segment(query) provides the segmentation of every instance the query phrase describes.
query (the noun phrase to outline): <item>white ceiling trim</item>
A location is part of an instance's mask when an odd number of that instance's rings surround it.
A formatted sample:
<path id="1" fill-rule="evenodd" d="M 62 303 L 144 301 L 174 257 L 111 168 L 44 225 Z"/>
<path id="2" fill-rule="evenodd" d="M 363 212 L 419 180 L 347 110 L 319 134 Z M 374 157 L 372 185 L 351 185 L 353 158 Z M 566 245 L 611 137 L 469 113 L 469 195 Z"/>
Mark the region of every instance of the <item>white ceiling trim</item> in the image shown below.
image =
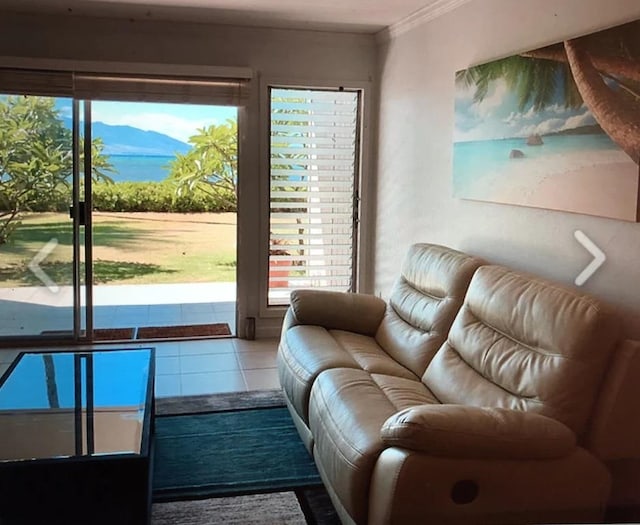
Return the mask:
<path id="1" fill-rule="evenodd" d="M 403 19 L 380 31 L 375 35 L 378 43 L 384 43 L 421 25 L 429 21 L 437 18 L 467 3 L 472 0 L 436 0 L 436 1 L 422 8 Z"/>

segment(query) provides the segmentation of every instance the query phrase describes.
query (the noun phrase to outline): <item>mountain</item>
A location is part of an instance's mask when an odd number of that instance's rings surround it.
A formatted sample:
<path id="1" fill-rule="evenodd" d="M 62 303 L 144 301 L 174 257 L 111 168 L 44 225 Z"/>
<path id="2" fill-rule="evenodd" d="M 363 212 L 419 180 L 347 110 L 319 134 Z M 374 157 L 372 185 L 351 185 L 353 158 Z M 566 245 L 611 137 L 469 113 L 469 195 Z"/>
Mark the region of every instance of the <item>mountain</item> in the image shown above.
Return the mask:
<path id="1" fill-rule="evenodd" d="M 176 153 L 186 153 L 192 146 L 161 133 L 152 131 L 145 131 L 128 125 L 110 125 L 100 122 L 94 122 L 92 130 L 93 138 L 101 138 L 104 144 L 103 152 L 107 155 L 161 156 L 172 156 Z M 66 127 L 71 127 L 71 118 L 63 118 Z"/>

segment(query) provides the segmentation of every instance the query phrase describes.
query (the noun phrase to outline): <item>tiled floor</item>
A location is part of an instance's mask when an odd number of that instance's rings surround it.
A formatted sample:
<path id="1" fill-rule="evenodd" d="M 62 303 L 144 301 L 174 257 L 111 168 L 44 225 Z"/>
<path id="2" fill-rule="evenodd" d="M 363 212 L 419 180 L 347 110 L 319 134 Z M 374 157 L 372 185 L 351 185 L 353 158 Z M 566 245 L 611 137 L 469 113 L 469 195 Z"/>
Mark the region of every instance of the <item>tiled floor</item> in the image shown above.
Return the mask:
<path id="1" fill-rule="evenodd" d="M 205 394 L 278 388 L 279 384 L 276 369 L 277 339 L 249 341 L 233 338 L 223 339 L 143 343 L 112 345 L 101 345 L 94 348 L 135 347 L 148 347 L 152 346 L 156 348 L 156 397 Z M 0 350 L 0 373 L 4 373 L 20 350 Z"/>

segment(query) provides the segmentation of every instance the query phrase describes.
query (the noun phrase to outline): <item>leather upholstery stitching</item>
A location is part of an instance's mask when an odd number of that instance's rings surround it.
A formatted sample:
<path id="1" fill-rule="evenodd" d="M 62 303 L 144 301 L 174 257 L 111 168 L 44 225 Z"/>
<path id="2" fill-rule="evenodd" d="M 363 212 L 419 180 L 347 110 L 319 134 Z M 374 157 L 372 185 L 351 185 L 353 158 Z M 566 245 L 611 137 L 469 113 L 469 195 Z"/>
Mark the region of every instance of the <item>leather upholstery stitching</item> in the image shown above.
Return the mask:
<path id="1" fill-rule="evenodd" d="M 442 297 L 434 295 L 426 291 L 416 287 L 414 284 L 407 280 L 403 274 L 402 281 L 407 284 L 410 288 L 420 294 L 440 302 L 448 298 L 450 296 L 446 295 L 442 296 Z"/>
<path id="2" fill-rule="evenodd" d="M 463 356 L 455 346 L 449 341 L 448 346 L 453 350 L 460 360 L 464 364 L 488 382 L 502 390 L 513 397 L 540 404 L 541 405 L 546 406 L 546 404 L 536 396 L 537 397 L 523 395 L 518 393 L 513 392 L 509 390 L 503 386 L 495 382 L 490 378 L 486 376 L 465 360 Z"/>
<path id="3" fill-rule="evenodd" d="M 392 301 L 390 300 L 389 305 L 399 320 L 403 322 L 406 326 L 414 330 L 423 334 L 430 334 L 434 331 L 430 329 L 429 330 L 425 330 L 418 326 L 416 326 L 408 322 L 400 313 L 396 308 Z"/>
<path id="4" fill-rule="evenodd" d="M 468 303 L 465 306 L 477 321 L 477 322 L 488 328 L 512 342 L 539 355 L 553 357 L 557 357 L 571 361 L 571 358 L 562 354 L 555 353 L 546 351 L 541 348 L 536 348 L 525 342 L 521 341 L 497 328 L 483 319 L 474 312 Z"/>

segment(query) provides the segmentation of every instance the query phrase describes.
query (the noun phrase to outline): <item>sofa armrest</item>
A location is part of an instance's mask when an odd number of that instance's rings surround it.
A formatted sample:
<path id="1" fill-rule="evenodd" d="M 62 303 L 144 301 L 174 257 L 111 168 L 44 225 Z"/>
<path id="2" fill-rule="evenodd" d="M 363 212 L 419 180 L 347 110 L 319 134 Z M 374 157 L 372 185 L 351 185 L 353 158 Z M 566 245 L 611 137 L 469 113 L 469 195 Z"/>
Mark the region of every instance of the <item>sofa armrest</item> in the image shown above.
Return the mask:
<path id="1" fill-rule="evenodd" d="M 386 303 L 381 299 L 372 295 L 328 291 L 324 290 L 306 290 L 294 290 L 291 294 L 289 311 L 285 320 L 286 329 L 292 326 L 304 324 L 321 326 L 328 329 L 346 330 L 371 336 L 375 335 L 384 315 L 386 308 Z"/>
<path id="2" fill-rule="evenodd" d="M 431 455 L 463 458 L 502 459 L 540 459 L 560 458 L 568 455 L 576 448 L 576 437 L 572 430 L 558 421 L 538 414 L 507 409 L 443 404 L 439 405 L 422 405 L 403 410 L 388 418 L 381 430 L 382 439 L 387 445 L 419 451 L 427 452 Z"/>

